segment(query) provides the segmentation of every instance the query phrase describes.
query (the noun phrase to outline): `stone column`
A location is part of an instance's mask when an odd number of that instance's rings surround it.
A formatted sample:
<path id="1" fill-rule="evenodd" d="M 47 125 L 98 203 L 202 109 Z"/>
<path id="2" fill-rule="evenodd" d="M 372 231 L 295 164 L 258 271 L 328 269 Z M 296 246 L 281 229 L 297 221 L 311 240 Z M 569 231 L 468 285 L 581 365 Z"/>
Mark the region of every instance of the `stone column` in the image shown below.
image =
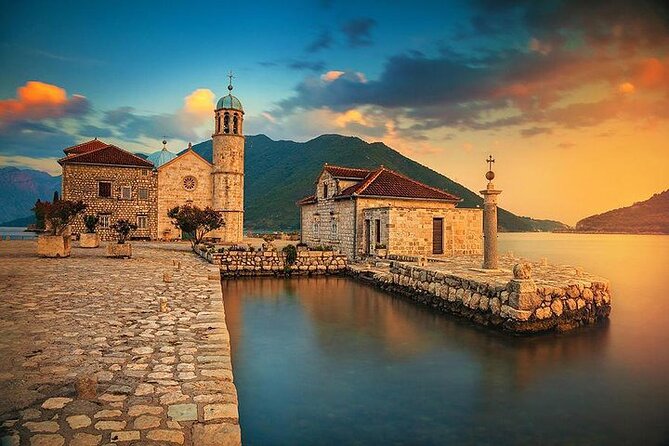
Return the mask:
<path id="1" fill-rule="evenodd" d="M 484 238 L 484 254 L 483 269 L 498 269 L 497 238 L 497 196 L 503 191 L 495 189 L 491 180 L 494 176 L 493 172 L 489 171 L 485 176 L 490 180 L 485 190 L 480 191 L 484 198 L 483 222 Z"/>

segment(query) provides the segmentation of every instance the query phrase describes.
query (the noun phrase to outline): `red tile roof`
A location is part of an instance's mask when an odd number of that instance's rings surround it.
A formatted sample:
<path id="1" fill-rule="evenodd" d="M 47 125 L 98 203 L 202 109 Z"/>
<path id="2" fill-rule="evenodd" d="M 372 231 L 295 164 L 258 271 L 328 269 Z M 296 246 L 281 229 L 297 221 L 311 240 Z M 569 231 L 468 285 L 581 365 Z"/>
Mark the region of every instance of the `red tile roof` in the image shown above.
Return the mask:
<path id="1" fill-rule="evenodd" d="M 105 147 L 109 144 L 97 139 L 90 140 L 64 149 L 64 152 L 69 155 L 85 153 L 94 150 Z"/>
<path id="2" fill-rule="evenodd" d="M 403 198 L 433 200 L 455 202 L 462 201 L 459 197 L 437 188 L 432 187 L 382 166 L 375 170 L 357 169 L 345 167 L 325 165 L 324 170 L 328 171 L 334 176 L 340 178 L 360 178 L 359 182 L 343 190 L 333 198 L 335 199 L 348 198 L 357 196 Z M 298 205 L 315 203 L 317 198 L 312 195 L 299 201 Z M 366 174 L 356 177 L 346 176 L 351 173 L 358 175 Z"/>
<path id="3" fill-rule="evenodd" d="M 102 147 L 77 154 L 70 154 L 58 161 L 61 165 L 66 163 L 87 164 L 116 165 L 124 166 L 147 167 L 155 167 L 152 163 L 140 157 L 113 145 L 106 145 Z"/>
<path id="4" fill-rule="evenodd" d="M 348 167 L 337 166 L 325 164 L 324 169 L 326 171 L 336 178 L 364 179 L 371 171 L 367 169 L 352 168 Z"/>

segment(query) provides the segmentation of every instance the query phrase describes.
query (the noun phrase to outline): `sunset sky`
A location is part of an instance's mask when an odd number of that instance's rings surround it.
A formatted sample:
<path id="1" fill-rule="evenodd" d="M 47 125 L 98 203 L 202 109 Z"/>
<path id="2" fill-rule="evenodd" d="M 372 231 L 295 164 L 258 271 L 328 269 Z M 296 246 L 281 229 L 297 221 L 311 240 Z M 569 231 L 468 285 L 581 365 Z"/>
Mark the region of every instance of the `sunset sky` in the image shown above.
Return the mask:
<path id="1" fill-rule="evenodd" d="M 490 152 L 496 158 L 497 186 L 503 190 L 500 205 L 518 214 L 573 223 L 584 216 L 633 203 L 669 188 L 669 8 L 664 1 L 507 1 L 497 0 L 416 2 L 319 1 L 309 2 L 147 2 L 41 2 L 0 0 L 0 164 L 36 168 L 58 175 L 62 148 L 96 136 L 132 151 L 151 152 L 160 148 L 164 134 L 173 152 L 211 136 L 214 101 L 226 92 L 228 70 L 235 71 L 234 92 L 245 105 L 247 134 L 263 133 L 274 139 L 307 140 L 324 133 L 352 134 L 370 142 L 379 141 L 476 191 L 484 187 L 485 159 Z"/>

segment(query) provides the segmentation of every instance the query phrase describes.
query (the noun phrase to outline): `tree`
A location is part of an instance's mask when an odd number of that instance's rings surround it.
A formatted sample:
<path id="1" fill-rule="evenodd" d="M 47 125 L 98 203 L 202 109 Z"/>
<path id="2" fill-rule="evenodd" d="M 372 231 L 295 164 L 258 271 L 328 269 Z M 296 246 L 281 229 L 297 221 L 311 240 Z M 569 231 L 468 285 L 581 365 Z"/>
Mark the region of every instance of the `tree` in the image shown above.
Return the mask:
<path id="1" fill-rule="evenodd" d="M 87 206 L 81 201 L 59 200 L 53 203 L 45 202 L 39 204 L 44 214 L 44 218 L 46 225 L 46 227 L 52 231 L 54 235 L 62 235 L 67 227 L 67 226 L 71 224 L 77 216 L 85 210 Z M 38 208 L 37 202 L 35 207 Z"/>
<path id="2" fill-rule="evenodd" d="M 48 202 L 42 202 L 39 198 L 32 209 L 35 215 L 36 225 L 35 224 L 36 229 L 41 230 L 45 230 L 45 221 L 47 208 L 50 203 Z"/>
<path id="3" fill-rule="evenodd" d="M 173 225 L 184 233 L 192 236 L 191 241 L 192 247 L 198 245 L 209 232 L 224 226 L 224 221 L 220 213 L 208 207 L 201 209 L 196 206 L 184 205 L 170 209 L 167 214 L 172 221 Z"/>
<path id="4" fill-rule="evenodd" d="M 86 215 L 83 217 L 84 225 L 85 225 L 87 229 L 87 233 L 95 233 L 96 228 L 99 223 L 99 216 L 92 214 L 94 215 Z"/>
<path id="5" fill-rule="evenodd" d="M 137 229 L 137 224 L 131 223 L 127 220 L 123 219 L 120 219 L 110 226 L 117 233 L 118 237 L 118 244 L 124 244 L 131 232 Z"/>
<path id="6" fill-rule="evenodd" d="M 53 199 L 53 203 L 54 203 L 58 201 L 59 201 L 59 194 L 57 190 L 55 191 L 54 192 Z"/>

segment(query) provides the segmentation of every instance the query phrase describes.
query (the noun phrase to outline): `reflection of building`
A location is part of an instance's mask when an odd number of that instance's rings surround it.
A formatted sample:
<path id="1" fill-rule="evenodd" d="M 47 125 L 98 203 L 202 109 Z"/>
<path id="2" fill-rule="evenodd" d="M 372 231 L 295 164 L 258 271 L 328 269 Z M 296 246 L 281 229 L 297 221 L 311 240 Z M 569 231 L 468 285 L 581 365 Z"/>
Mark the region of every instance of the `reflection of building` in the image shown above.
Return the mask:
<path id="1" fill-rule="evenodd" d="M 387 255 L 429 256 L 476 255 L 482 254 L 482 210 L 456 208 L 459 198 L 442 190 L 428 186 L 382 166 L 374 170 L 332 166 L 326 164 L 317 179 L 315 193 L 297 202 L 301 209 L 301 238 L 303 242 L 313 246 L 319 245 L 335 247 L 352 258 L 372 254 L 375 249 L 387 249 Z"/>
<path id="2" fill-rule="evenodd" d="M 224 227 L 210 233 L 211 237 L 232 243 L 241 242 L 243 235 L 244 143 L 243 128 L 243 108 L 241 102 L 230 93 L 219 100 L 215 109 L 212 160 L 206 160 L 189 148 L 178 155 L 171 153 L 165 148 L 150 155 L 145 159 L 120 148 L 96 139 L 64 149 L 66 156 L 59 160 L 63 170 L 63 199 L 82 200 L 88 205 L 87 213 L 101 216 L 99 232 L 103 239 L 113 238 L 109 225 L 120 219 L 126 219 L 137 224 L 138 228 L 132 236 L 154 239 L 161 238 L 169 239 L 180 238 L 181 234 L 174 227 L 167 216 L 167 211 L 175 206 L 190 204 L 200 207 L 210 207 L 222 213 L 225 223 Z M 73 225 L 73 232 L 83 232 L 84 226 L 82 219 Z"/>

